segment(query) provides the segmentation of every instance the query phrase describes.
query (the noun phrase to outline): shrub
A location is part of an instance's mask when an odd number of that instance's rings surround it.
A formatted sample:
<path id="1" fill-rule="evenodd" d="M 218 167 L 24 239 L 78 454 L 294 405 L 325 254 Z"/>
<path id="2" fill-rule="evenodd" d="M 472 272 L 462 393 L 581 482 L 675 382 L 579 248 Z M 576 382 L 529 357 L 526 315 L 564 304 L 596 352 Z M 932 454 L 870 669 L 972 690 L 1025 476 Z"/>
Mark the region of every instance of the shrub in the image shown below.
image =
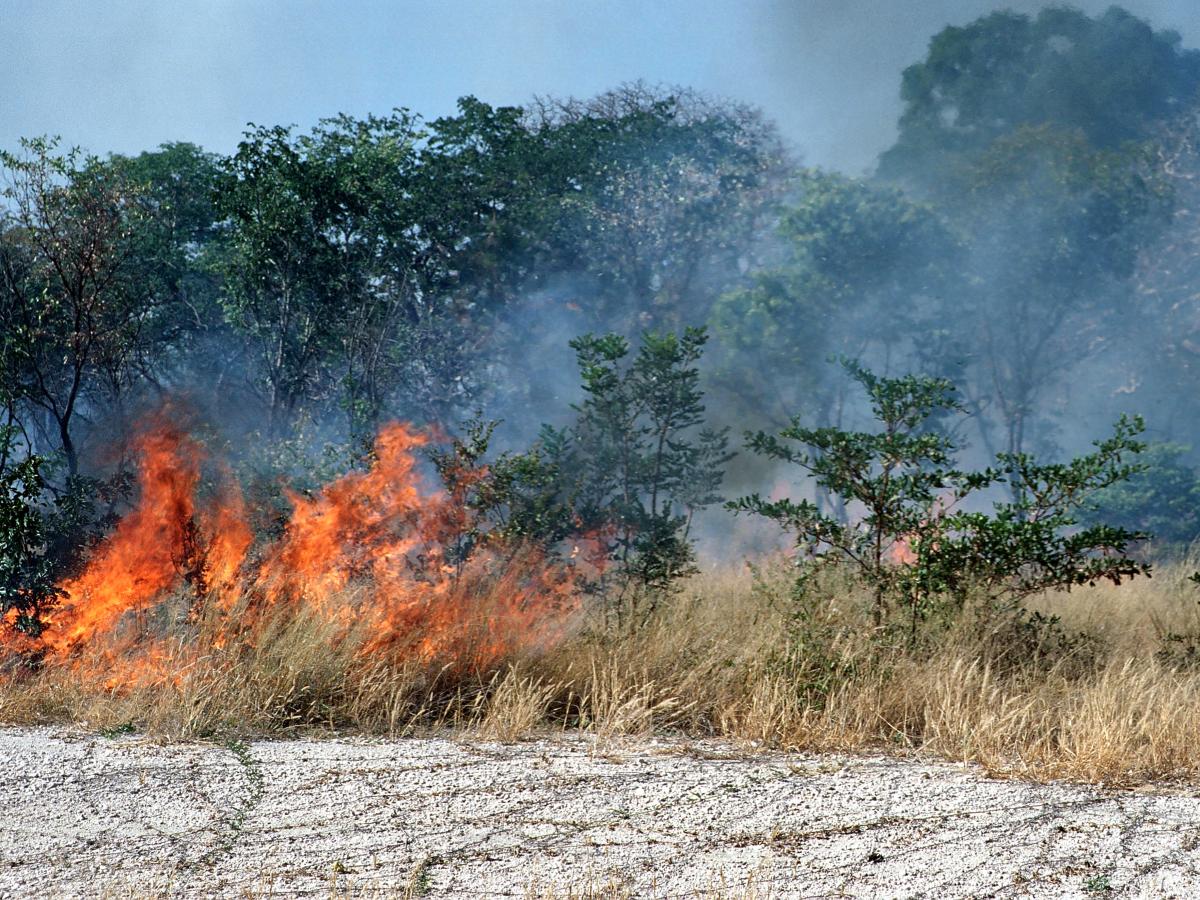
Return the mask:
<path id="1" fill-rule="evenodd" d="M 1182 460 L 1190 449 L 1177 443 L 1150 444 L 1141 456 L 1142 468 L 1127 479 L 1095 493 L 1080 511 L 1080 522 L 1090 525 L 1104 522 L 1129 529 L 1153 533 L 1158 550 L 1179 553 L 1200 536 L 1200 480 L 1195 469 Z"/>
<path id="2" fill-rule="evenodd" d="M 1144 447 L 1135 439 L 1143 427 L 1140 420 L 1120 419 L 1111 438 L 1096 443 L 1096 451 L 1063 464 L 1041 464 L 1026 454 L 999 454 L 996 466 L 977 472 L 955 468 L 955 445 L 939 425 L 944 418 L 963 413 L 947 380 L 908 375 L 900 378 L 879 377 L 853 362 L 844 363 L 849 373 L 866 392 L 880 431 L 856 432 L 833 427 L 806 428 L 797 420 L 778 434 L 747 433 L 747 444 L 754 452 L 801 467 L 846 515 L 836 515 L 808 500 L 766 500 L 754 494 L 728 504 L 733 510 L 767 516 L 795 534 L 801 562 L 801 588 L 816 567 L 847 563 L 872 590 L 877 628 L 897 606 L 907 609 L 910 639 L 916 638 L 918 625 L 940 601 L 959 609 L 972 590 L 1015 611 L 1023 598 L 1042 591 L 1107 580 L 1118 583 L 1149 568 L 1126 554 L 1130 544 L 1146 535 L 1102 523 L 1078 527 L 1078 514 L 1091 495 L 1125 481 L 1139 470 L 1126 460 Z M 993 503 L 991 513 L 963 511 L 966 500 L 1006 484 L 1013 500 Z"/>
<path id="3" fill-rule="evenodd" d="M 48 552 L 49 530 L 43 503 L 46 486 L 41 473 L 44 460 L 35 455 L 0 472 L 0 621 L 31 637 L 38 637 L 43 627 L 42 617 L 54 604 L 61 594 L 55 583 L 56 572 L 53 558 Z"/>
<path id="4" fill-rule="evenodd" d="M 695 512 L 721 500 L 718 493 L 729 458 L 727 430 L 706 429 L 697 363 L 707 338 L 703 329 L 691 328 L 678 335 L 645 333 L 633 359 L 629 342 L 618 335 L 585 335 L 570 342 L 577 356 L 585 399 L 575 407 L 576 421 L 563 429 L 544 425 L 537 443 L 525 453 L 504 453 L 488 464 L 485 460 L 496 424 L 475 417 L 447 449 L 432 451 L 431 457 L 447 490 L 476 515 L 473 524 L 459 535 L 456 553 L 467 554 L 478 542 L 500 538 L 531 542 L 552 553 L 569 537 L 585 535 L 599 545 L 608 564 L 595 588 L 608 599 L 619 622 L 645 617 L 678 580 L 696 571 L 689 527 Z"/>

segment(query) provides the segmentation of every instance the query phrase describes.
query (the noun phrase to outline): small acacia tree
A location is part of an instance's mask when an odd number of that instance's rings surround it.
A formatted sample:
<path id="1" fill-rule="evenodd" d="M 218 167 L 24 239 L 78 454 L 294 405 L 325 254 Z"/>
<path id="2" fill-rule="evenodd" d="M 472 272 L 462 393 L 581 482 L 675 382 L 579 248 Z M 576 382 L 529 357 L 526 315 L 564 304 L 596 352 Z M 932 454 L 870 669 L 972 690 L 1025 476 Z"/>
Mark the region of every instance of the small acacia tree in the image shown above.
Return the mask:
<path id="1" fill-rule="evenodd" d="M 428 454 L 445 488 L 456 501 L 452 506 L 463 514 L 450 530 L 448 562 L 460 566 L 480 546 L 511 553 L 530 545 L 554 554 L 579 529 L 579 520 L 573 509 L 573 499 L 559 463 L 561 444 L 559 432 L 545 427 L 540 438 L 527 452 L 504 452 L 487 461 L 497 421 L 484 420 L 479 413 L 465 424 L 462 436 L 452 438 L 447 447 L 433 447 Z"/>
<path id="2" fill-rule="evenodd" d="M 756 453 L 799 466 L 823 489 L 842 501 L 852 517 L 844 522 L 825 514 L 811 500 L 766 500 L 755 494 L 728 504 L 735 511 L 765 515 L 795 534 L 802 567 L 800 587 L 818 566 L 849 563 L 873 591 L 873 622 L 881 627 L 892 610 L 903 606 L 908 612 L 910 637 L 915 639 L 919 622 L 937 600 L 948 600 L 960 608 L 972 589 L 1017 609 L 1022 599 L 1037 592 L 1107 579 L 1116 582 L 1148 571 L 1148 566 L 1127 556 L 1128 545 L 1146 535 L 1100 523 L 1077 528 L 1077 515 L 1091 494 L 1127 479 L 1139 469 L 1127 460 L 1143 448 L 1136 438 L 1143 426 L 1139 419 L 1120 419 L 1111 438 L 1096 443 L 1096 451 L 1063 464 L 1041 464 L 1026 454 L 999 454 L 996 467 L 969 472 L 954 467 L 955 444 L 939 427 L 941 419 L 962 412 L 949 381 L 918 376 L 891 378 L 874 375 L 855 363 L 844 365 L 867 394 L 880 431 L 857 432 L 834 428 L 807 429 L 797 421 L 776 436 L 760 432 L 747 435 L 748 446 Z M 1014 500 L 993 503 L 991 513 L 963 509 L 967 498 L 1007 483 Z"/>

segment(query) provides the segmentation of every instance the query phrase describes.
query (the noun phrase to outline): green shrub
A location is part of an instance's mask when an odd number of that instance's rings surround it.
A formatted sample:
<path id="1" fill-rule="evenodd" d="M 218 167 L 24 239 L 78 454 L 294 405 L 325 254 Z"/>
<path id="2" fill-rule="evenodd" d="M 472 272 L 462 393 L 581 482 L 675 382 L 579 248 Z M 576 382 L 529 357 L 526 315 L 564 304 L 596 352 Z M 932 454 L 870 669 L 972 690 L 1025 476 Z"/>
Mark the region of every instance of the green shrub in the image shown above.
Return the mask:
<path id="1" fill-rule="evenodd" d="M 1195 469 L 1182 460 L 1190 449 L 1179 444 L 1159 443 L 1149 445 L 1141 456 L 1141 469 L 1127 479 L 1096 492 L 1080 510 L 1080 523 L 1091 525 L 1107 522 L 1112 525 L 1153 534 L 1157 550 L 1178 554 L 1200 536 L 1200 480 Z"/>
<path id="2" fill-rule="evenodd" d="M 49 548 L 50 530 L 44 506 L 46 487 L 41 472 L 45 460 L 35 455 L 11 466 L 0 472 L 0 620 L 21 632 L 36 638 L 43 629 L 43 616 L 58 600 L 60 592 L 56 585 L 56 565 Z"/>
<path id="3" fill-rule="evenodd" d="M 852 362 L 844 363 L 850 375 L 865 390 L 880 430 L 857 432 L 833 427 L 806 428 L 797 420 L 778 434 L 747 433 L 747 444 L 754 452 L 798 466 L 834 501 L 830 510 L 809 500 L 766 500 L 754 494 L 728 504 L 732 510 L 767 516 L 795 535 L 801 562 L 801 588 L 816 566 L 848 565 L 874 592 L 874 620 L 878 627 L 899 607 L 907 612 L 910 639 L 916 638 L 918 623 L 944 603 L 958 609 L 973 592 L 1016 612 L 1023 598 L 1053 588 L 1065 588 L 1106 579 L 1115 582 L 1148 571 L 1148 566 L 1127 556 L 1128 546 L 1146 535 L 1102 522 L 1079 527 L 1078 513 L 1094 494 L 1122 483 L 1140 470 L 1127 460 L 1144 448 L 1135 438 L 1144 427 L 1139 419 L 1120 419 L 1111 438 L 1095 443 L 1096 451 L 1063 464 L 1041 464 L 1026 454 L 999 454 L 996 466 L 978 472 L 955 468 L 956 447 L 942 426 L 946 418 L 963 414 L 948 380 L 909 375 L 898 379 L 878 376 Z M 991 512 L 965 511 L 963 506 L 1005 486 L 1012 501 L 993 501 Z"/>

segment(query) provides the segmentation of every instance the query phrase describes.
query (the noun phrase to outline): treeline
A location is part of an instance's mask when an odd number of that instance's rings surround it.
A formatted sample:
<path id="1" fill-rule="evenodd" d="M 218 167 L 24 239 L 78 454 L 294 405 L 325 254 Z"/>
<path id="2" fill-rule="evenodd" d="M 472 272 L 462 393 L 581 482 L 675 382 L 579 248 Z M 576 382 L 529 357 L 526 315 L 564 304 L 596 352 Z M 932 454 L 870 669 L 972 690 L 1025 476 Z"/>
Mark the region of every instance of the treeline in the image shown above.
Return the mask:
<path id="1" fill-rule="evenodd" d="M 183 391 L 224 419 L 239 412 L 272 439 L 286 436 L 299 422 L 341 416 L 351 436 L 368 435 L 385 415 L 451 423 L 474 404 L 531 388 L 509 373 L 538 344 L 599 329 L 675 328 L 696 320 L 738 272 L 738 258 L 765 227 L 784 178 L 781 149 L 772 129 L 750 111 L 631 87 L 588 104 L 547 103 L 525 110 L 462 100 L 459 115 L 424 124 L 407 112 L 358 120 L 340 115 L 303 134 L 284 127 L 254 127 L 233 155 L 223 159 L 183 143 L 133 157 L 90 158 L 46 140 L 28 141 L 20 154 L 6 154 L 9 207 L 3 230 L 3 395 L 8 419 L 30 450 L 62 453 L 72 475 L 81 470 L 81 453 L 126 427 L 125 414 L 143 402 Z"/>
<path id="2" fill-rule="evenodd" d="M 1147 416 L 1154 467 L 1107 494 L 1107 514 L 1138 530 L 1170 502 L 1165 539 L 1184 543 L 1200 533 L 1200 491 L 1192 468 L 1200 342 L 1200 147 L 1200 54 L 1117 7 L 1097 17 L 1058 7 L 1033 17 L 1001 12 L 934 36 L 927 57 L 904 72 L 899 135 L 872 176 L 859 178 L 802 168 L 758 111 L 684 91 L 628 86 L 588 101 L 541 99 L 516 109 L 464 98 L 455 115 L 426 122 L 405 110 L 361 119 L 339 115 L 308 129 L 253 125 L 231 156 L 177 143 L 135 156 L 92 157 L 45 138 L 3 155 L 6 206 L 0 228 L 0 467 L 12 487 L 33 457 L 63 519 L 96 530 L 122 510 L 129 487 L 125 440 L 145 410 L 180 400 L 233 444 L 276 460 L 333 441 L 354 465 L 380 422 L 397 416 L 448 428 L 469 451 L 471 413 L 506 422 L 508 446 L 540 455 L 571 444 L 601 454 L 619 422 L 635 436 L 658 435 L 657 478 L 667 451 L 677 452 L 679 494 L 665 505 L 638 468 L 620 485 L 594 486 L 593 506 L 622 503 L 625 555 L 679 517 L 714 500 L 729 454 L 722 428 L 781 430 L 797 416 L 816 427 L 853 428 L 868 412 L 829 357 L 844 356 L 888 377 L 912 371 L 958 384 L 966 418 L 945 427 L 979 459 L 1072 453 L 1121 411 Z M 665 427 L 654 399 L 653 364 L 686 374 Z M 707 426 L 702 464 L 664 436 Z M 758 485 L 765 464 L 743 455 L 730 471 L 736 487 Z M 628 344 L 645 333 L 650 362 L 623 375 Z M 686 567 L 662 532 L 662 559 L 672 574 Z M 837 513 L 836 499 L 816 484 L 812 499 Z M 558 426 L 533 440 L 543 420 Z"/>

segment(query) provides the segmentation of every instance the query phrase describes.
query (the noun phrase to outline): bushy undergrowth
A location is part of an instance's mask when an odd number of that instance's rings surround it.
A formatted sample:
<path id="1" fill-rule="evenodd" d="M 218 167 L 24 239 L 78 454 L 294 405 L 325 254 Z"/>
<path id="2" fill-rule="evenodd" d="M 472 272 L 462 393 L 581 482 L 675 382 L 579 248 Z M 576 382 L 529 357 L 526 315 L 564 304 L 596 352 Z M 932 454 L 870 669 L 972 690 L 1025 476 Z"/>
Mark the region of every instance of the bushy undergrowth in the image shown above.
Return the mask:
<path id="1" fill-rule="evenodd" d="M 1200 641 L 1200 607 L 1186 567 L 1164 571 L 1155 579 L 1035 597 L 1024 614 L 988 613 L 977 606 L 930 624 L 921 642 L 910 642 L 903 618 L 875 627 L 872 591 L 832 573 L 796 598 L 790 566 L 782 561 L 753 571 L 724 571 L 698 576 L 663 604 L 642 628 L 620 630 L 586 621 L 556 646 L 511 657 L 484 671 L 360 653 L 370 635 L 341 629 L 334 618 L 302 611 L 278 616 L 250 639 L 217 646 L 204 638 L 202 622 L 157 647 L 164 676 L 121 688 L 105 687 L 86 664 L 8 675 L 0 686 L 0 720 L 12 723 L 69 722 L 100 730 L 132 725 L 159 736 L 176 738 L 348 731 L 395 736 L 445 727 L 504 741 L 550 730 L 570 730 L 611 739 L 662 732 L 724 737 L 756 746 L 811 750 L 898 749 L 981 763 L 995 772 L 1125 783 L 1150 779 L 1200 776 L 1200 674 L 1187 648 Z"/>

